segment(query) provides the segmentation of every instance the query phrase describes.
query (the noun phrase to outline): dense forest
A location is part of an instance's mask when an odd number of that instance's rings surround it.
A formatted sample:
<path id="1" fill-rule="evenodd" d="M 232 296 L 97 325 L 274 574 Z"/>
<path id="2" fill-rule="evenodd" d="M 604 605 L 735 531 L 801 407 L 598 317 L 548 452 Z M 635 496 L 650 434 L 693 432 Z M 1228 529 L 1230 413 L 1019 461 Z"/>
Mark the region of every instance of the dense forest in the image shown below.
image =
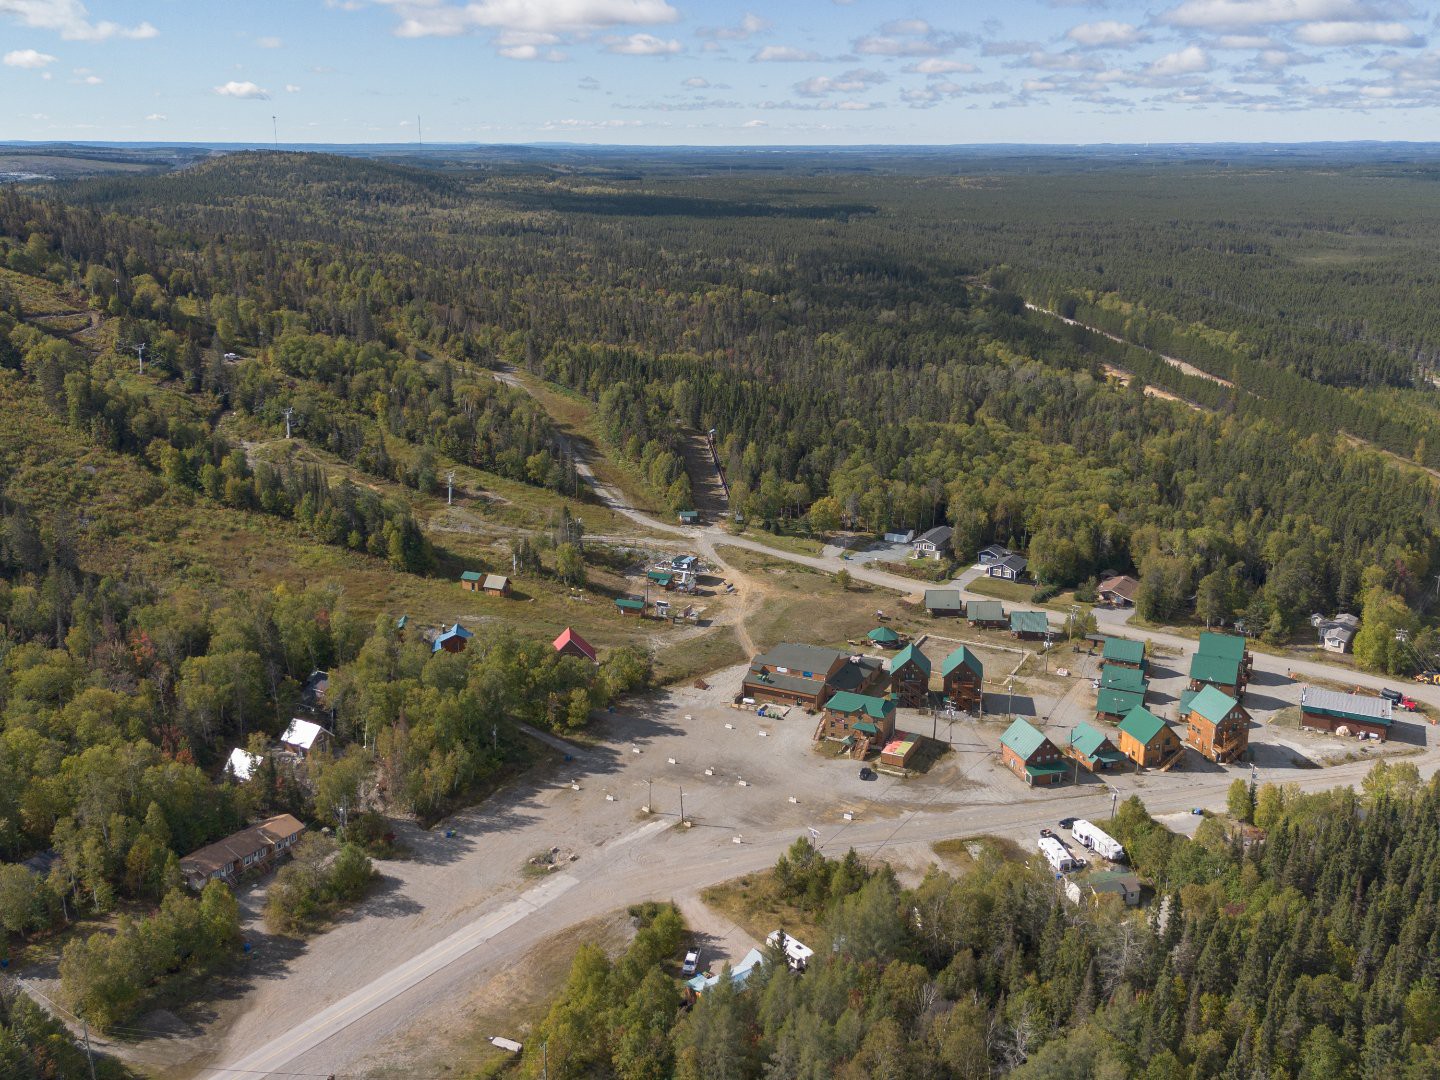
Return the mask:
<path id="1" fill-rule="evenodd" d="M 612 961 L 596 946 L 581 946 L 566 984 L 527 1045 L 527 1076 L 547 1076 L 726 1080 L 983 1078 L 1136 1078 L 1166 1080 L 1253 1076 L 1333 1080 L 1433 1077 L 1440 1069 L 1440 979 L 1434 935 L 1440 908 L 1440 782 L 1421 785 L 1413 766 L 1378 766 L 1359 793 L 1347 789 L 1309 796 L 1270 785 L 1243 795 L 1255 824 L 1232 818 L 1208 818 L 1192 840 L 1165 831 L 1133 797 L 1106 826 L 1125 843 L 1139 872 L 1154 885 L 1145 907 L 1131 911 L 1114 896 L 1095 907 L 1074 907 L 1036 857 L 1026 863 L 983 841 L 959 874 L 935 867 L 914 888 L 901 885 L 887 865 L 826 857 L 801 838 L 770 875 L 775 896 L 821 927 L 814 960 L 797 976 L 775 954 L 738 989 L 725 977 L 686 1009 L 669 964 L 684 935 L 677 913 L 665 906 L 639 912 L 646 922 L 625 954 Z"/>
<path id="2" fill-rule="evenodd" d="M 714 177 L 676 169 L 567 178 L 541 170 L 433 169 L 306 154 L 236 154 L 165 177 L 111 178 L 0 196 L 6 265 L 82 285 L 96 304 L 125 321 L 121 342 L 152 341 L 152 363 L 192 389 L 201 418 L 167 432 L 168 454 L 115 379 L 71 371 L 64 356 L 32 366 L 55 407 L 120 446 L 133 444 L 210 494 L 299 516 L 332 540 L 421 569 L 430 556 L 400 508 L 269 462 L 252 477 L 201 420 L 233 407 L 280 431 L 288 408 L 297 431 L 366 472 L 428 491 L 446 461 L 470 462 L 540 487 L 573 490 L 574 466 L 533 402 L 490 379 L 484 369 L 516 366 L 593 398 L 610 448 L 674 509 L 691 497 L 678 443 L 687 432 L 715 429 L 739 514 L 826 530 L 955 525 L 960 553 L 994 540 L 1026 549 L 1037 578 L 1055 587 L 1083 585 L 1105 571 L 1135 571 L 1145 583 L 1144 614 L 1162 622 L 1191 610 L 1284 640 L 1313 612 L 1430 603 L 1437 523 L 1434 484 L 1416 465 L 1440 465 L 1440 418 L 1429 399 L 1429 309 L 1403 288 L 1438 227 L 1423 171 L 1351 165 L 1334 176 L 1296 165 L 1239 176 L 1205 167 L 1100 170 L 1071 226 L 1060 227 L 1055 175 L 1017 170 L 963 179 L 918 173 Z M 1123 338 L 1122 342 L 1025 308 L 1027 299 Z M 1195 366 L 1185 371 L 1159 358 L 1168 350 Z M 1148 385 L 1189 402 L 1156 399 Z"/>

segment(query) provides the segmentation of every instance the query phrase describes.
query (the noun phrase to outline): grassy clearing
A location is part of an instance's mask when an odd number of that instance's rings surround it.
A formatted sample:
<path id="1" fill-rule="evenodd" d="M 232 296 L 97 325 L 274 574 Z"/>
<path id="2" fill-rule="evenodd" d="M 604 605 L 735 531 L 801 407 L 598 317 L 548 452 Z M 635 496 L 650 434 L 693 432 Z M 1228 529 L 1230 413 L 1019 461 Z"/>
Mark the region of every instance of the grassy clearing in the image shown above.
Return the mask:
<path id="1" fill-rule="evenodd" d="M 782 928 L 804 941 L 812 943 L 820 939 L 820 929 L 813 915 L 783 900 L 775 884 L 773 871 L 768 870 L 744 876 L 703 890 L 700 897 L 707 905 L 745 931 L 756 941 L 764 941 L 776 928 Z"/>
<path id="2" fill-rule="evenodd" d="M 968 589 L 976 593 L 1015 603 L 1030 605 L 1034 603 L 1033 599 L 1035 585 L 982 576 L 970 583 Z"/>
<path id="3" fill-rule="evenodd" d="M 988 856 L 1019 861 L 1024 859 L 1025 854 L 1019 845 L 1010 839 L 987 834 L 938 841 L 932 844 L 932 850 L 949 868 L 964 871 L 972 868 Z"/>
<path id="4" fill-rule="evenodd" d="M 850 641 L 863 641 L 866 634 L 878 624 L 873 611 L 882 606 L 890 617 L 887 624 L 900 633 L 914 636 L 926 630 L 925 620 L 896 606 L 892 592 L 857 581 L 848 589 L 842 589 L 831 574 L 755 552 L 723 546 L 717 550 L 725 561 L 751 578 L 750 588 L 762 590 L 756 606 L 745 624 L 756 645 L 764 648 L 786 640 L 829 644 L 839 647 Z"/>
<path id="5" fill-rule="evenodd" d="M 748 528 L 736 533 L 751 540 L 782 551 L 809 556 L 819 556 L 823 554 L 824 543 L 814 538 L 768 531 L 760 529 Z"/>
<path id="6" fill-rule="evenodd" d="M 654 655 L 657 680 L 662 683 L 681 683 L 748 659 L 731 628 L 727 626 L 716 626 L 698 636 L 689 637 L 661 648 Z"/>

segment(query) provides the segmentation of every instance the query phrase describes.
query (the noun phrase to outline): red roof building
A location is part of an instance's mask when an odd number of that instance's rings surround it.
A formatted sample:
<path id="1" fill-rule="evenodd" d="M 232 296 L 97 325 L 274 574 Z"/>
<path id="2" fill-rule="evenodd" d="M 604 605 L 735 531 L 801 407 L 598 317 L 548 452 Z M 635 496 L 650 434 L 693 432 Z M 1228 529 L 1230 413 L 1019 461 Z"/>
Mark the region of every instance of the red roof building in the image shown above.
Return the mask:
<path id="1" fill-rule="evenodd" d="M 571 628 L 567 627 L 553 642 L 553 647 L 557 653 L 587 660 L 593 663 L 598 663 L 597 655 L 593 647 Z"/>

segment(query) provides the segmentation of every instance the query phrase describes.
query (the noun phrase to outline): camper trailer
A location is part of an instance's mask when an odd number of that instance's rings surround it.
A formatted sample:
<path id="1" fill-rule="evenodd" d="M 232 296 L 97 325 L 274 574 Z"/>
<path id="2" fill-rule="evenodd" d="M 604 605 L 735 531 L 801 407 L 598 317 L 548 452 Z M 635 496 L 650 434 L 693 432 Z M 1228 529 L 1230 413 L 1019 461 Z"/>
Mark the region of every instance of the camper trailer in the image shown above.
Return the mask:
<path id="1" fill-rule="evenodd" d="M 1051 867 L 1057 873 L 1064 873 L 1079 869 L 1085 864 L 1073 857 L 1063 843 L 1054 837 L 1047 835 L 1042 835 L 1038 842 L 1038 848 L 1044 856 Z"/>
<path id="2" fill-rule="evenodd" d="M 1077 842 L 1112 862 L 1120 862 L 1125 860 L 1125 850 L 1119 842 L 1089 821 L 1084 819 L 1077 819 L 1072 826 L 1072 834 Z"/>

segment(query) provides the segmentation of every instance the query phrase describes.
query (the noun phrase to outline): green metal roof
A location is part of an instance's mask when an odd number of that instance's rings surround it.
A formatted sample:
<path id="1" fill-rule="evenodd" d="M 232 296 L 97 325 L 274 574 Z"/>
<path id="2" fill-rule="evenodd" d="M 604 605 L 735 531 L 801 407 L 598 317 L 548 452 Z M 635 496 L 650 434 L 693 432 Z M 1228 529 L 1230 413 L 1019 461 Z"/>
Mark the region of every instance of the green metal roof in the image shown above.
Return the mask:
<path id="1" fill-rule="evenodd" d="M 1002 736 L 1001 740 L 1002 746 L 1008 747 L 1023 759 L 1027 759 L 1037 751 L 1046 741 L 1044 734 L 1023 719 L 1017 718 Z"/>
<path id="2" fill-rule="evenodd" d="M 964 605 L 959 590 L 953 589 L 929 589 L 924 592 L 924 606 L 929 610 L 964 610 Z"/>
<path id="3" fill-rule="evenodd" d="M 1113 689 L 1142 694 L 1147 690 L 1147 681 L 1142 671 L 1138 669 L 1118 666 L 1113 664 L 1103 664 L 1101 670 L 1101 683 L 1103 688 Z"/>
<path id="4" fill-rule="evenodd" d="M 1144 694 L 1135 692 L 1102 687 L 1097 694 L 1096 713 L 1124 717 L 1131 709 L 1144 704 Z"/>
<path id="5" fill-rule="evenodd" d="M 1017 633 L 1045 634 L 1049 632 L 1049 624 L 1047 616 L 1044 612 L 1034 611 L 1011 611 L 1010 616 L 1010 631 Z"/>
<path id="6" fill-rule="evenodd" d="M 1136 706 L 1127 713 L 1118 725 L 1119 730 L 1134 738 L 1143 745 L 1147 745 L 1168 726 L 1164 722 L 1142 706 Z"/>
<path id="7" fill-rule="evenodd" d="M 868 639 L 873 642 L 878 644 L 883 643 L 894 643 L 900 640 L 899 634 L 889 627 L 882 626 L 871 630 L 867 635 Z"/>
<path id="8" fill-rule="evenodd" d="M 643 610 L 645 605 L 642 599 L 624 597 L 615 599 L 615 605 L 619 608 L 625 610 L 632 610 L 639 611 Z"/>
<path id="9" fill-rule="evenodd" d="M 1069 743 L 1086 758 L 1092 760 L 1099 756 L 1108 743 L 1108 739 L 1105 734 L 1085 722 L 1081 722 L 1071 732 Z"/>
<path id="10" fill-rule="evenodd" d="M 898 651 L 891 660 L 890 669 L 893 673 L 906 664 L 913 661 L 928 678 L 931 671 L 931 664 L 927 656 L 912 643 L 907 645 Z"/>
<path id="11" fill-rule="evenodd" d="M 971 670 L 979 679 L 983 679 L 983 665 L 979 658 L 970 650 L 962 645 L 950 653 L 942 663 L 941 671 L 942 677 L 947 677 L 959 667 L 963 665 Z"/>
<path id="12" fill-rule="evenodd" d="M 866 734 L 873 735 L 878 734 L 878 728 L 876 724 L 868 721 L 861 721 L 852 725 L 852 729 Z"/>
<path id="13" fill-rule="evenodd" d="M 1140 664 L 1144 662 L 1144 642 L 1108 637 L 1106 637 L 1102 655 L 1105 661 L 1114 661 L 1133 664 Z"/>
<path id="14" fill-rule="evenodd" d="M 1025 764 L 1025 770 L 1030 776 L 1053 775 L 1064 775 L 1070 771 L 1070 767 L 1063 764 L 1045 764 L 1037 765 Z"/>
<path id="15" fill-rule="evenodd" d="M 883 719 L 890 715 L 895 708 L 892 699 L 859 694 L 849 691 L 839 691 L 829 698 L 826 704 L 827 710 L 847 714 L 862 713 L 875 719 Z"/>
<path id="16" fill-rule="evenodd" d="M 1200 634 L 1198 651 L 1200 655 L 1232 659 L 1238 664 L 1242 661 L 1246 650 L 1246 642 L 1244 638 L 1237 635 L 1205 631 Z"/>
<path id="17" fill-rule="evenodd" d="M 1189 711 L 1197 713 L 1213 724 L 1220 724 L 1238 704 L 1234 698 L 1212 686 L 1207 685 L 1197 693 L 1189 703 Z"/>
<path id="18" fill-rule="evenodd" d="M 482 575 L 478 572 L 474 571 L 464 571 L 460 576 L 461 581 L 472 582 L 479 581 Z"/>
<path id="19" fill-rule="evenodd" d="M 1002 622 L 1006 620 L 1006 614 L 1002 602 L 997 600 L 973 600 L 966 605 L 967 619 L 973 622 Z"/>
<path id="20" fill-rule="evenodd" d="M 1236 658 L 1214 654 L 1197 653 L 1192 659 L 1189 673 L 1191 679 L 1203 682 L 1219 684 L 1233 687 L 1238 684 L 1240 660 Z"/>
<path id="21" fill-rule="evenodd" d="M 674 577 L 672 573 L 665 571 L 653 569 L 647 572 L 647 578 L 652 581 L 664 585 L 671 583 Z"/>

